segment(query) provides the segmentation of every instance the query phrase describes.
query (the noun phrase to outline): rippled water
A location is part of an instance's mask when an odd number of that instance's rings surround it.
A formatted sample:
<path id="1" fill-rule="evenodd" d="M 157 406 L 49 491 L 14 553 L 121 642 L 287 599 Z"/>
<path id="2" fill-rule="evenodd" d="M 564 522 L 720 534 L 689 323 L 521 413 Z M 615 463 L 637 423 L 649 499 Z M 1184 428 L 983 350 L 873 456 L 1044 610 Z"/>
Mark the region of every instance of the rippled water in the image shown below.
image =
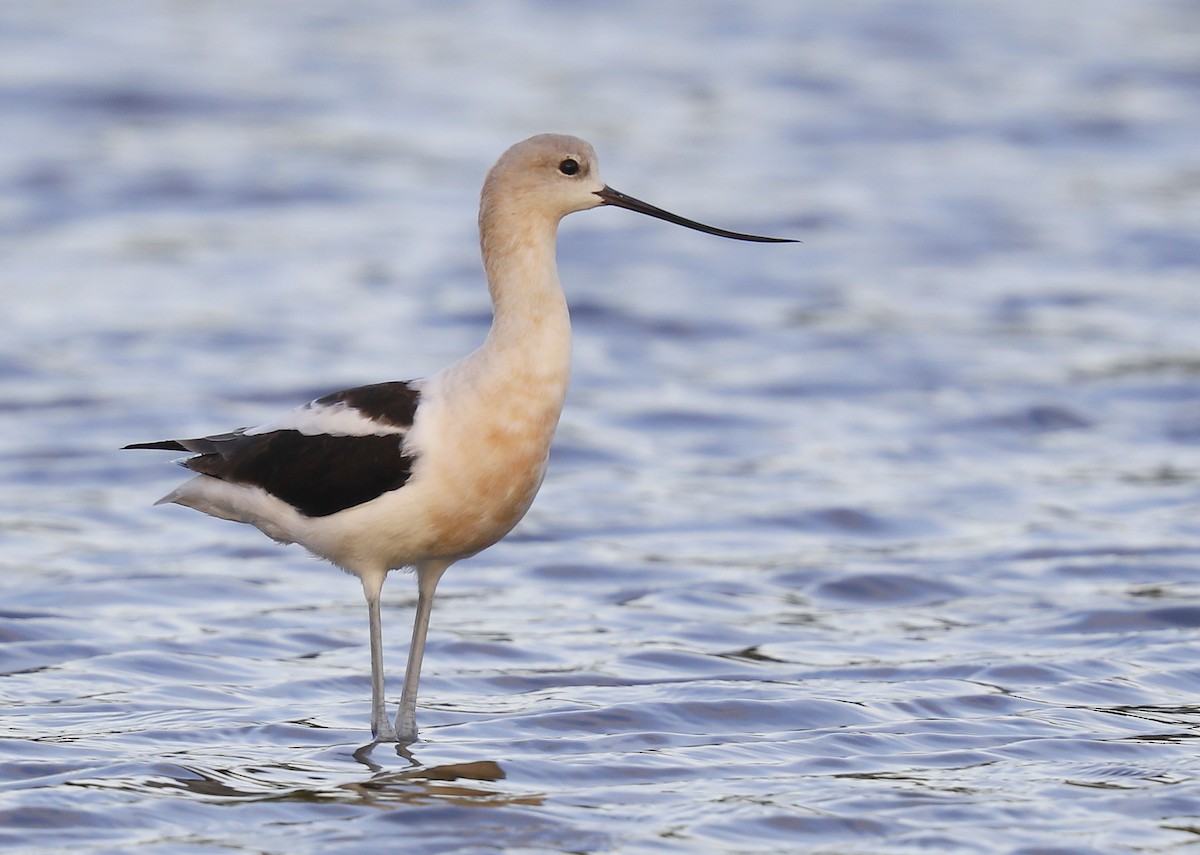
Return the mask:
<path id="1" fill-rule="evenodd" d="M 0 844 L 60 851 L 244 852 L 511 851 L 1117 852 L 1182 850 L 1200 843 L 1200 90 L 1200 6 L 1189 0 L 818 2 L 557 4 L 541 2 L 202 4 L 166 1 L 0 5 L 0 515 L 0 734 Z M 478 344 L 489 320 L 473 230 L 481 174 L 507 144 L 545 129 L 577 133 L 595 142 L 611 185 L 702 221 L 805 240 L 795 247 L 740 246 L 608 209 L 565 222 L 559 258 L 577 329 L 575 380 L 546 485 L 525 523 L 503 544 L 454 568 L 441 585 L 425 668 L 419 745 L 366 751 L 369 693 L 365 613 L 356 581 L 242 527 L 150 504 L 181 477 L 161 456 L 115 452 L 125 442 L 230 429 L 344 385 L 425 375 Z M 411 578 L 395 573 L 384 593 L 389 672 L 397 690 L 415 593 Z"/>

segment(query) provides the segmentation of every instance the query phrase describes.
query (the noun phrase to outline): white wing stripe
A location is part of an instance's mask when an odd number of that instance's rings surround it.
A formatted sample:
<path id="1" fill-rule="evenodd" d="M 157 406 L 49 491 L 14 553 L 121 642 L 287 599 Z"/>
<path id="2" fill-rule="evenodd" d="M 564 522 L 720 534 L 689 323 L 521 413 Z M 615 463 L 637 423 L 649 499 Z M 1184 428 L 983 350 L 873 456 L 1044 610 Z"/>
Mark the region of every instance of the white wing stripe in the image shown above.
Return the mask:
<path id="1" fill-rule="evenodd" d="M 401 435 L 407 433 L 407 428 L 373 420 L 357 409 L 341 401 L 330 405 L 311 403 L 293 410 L 272 421 L 244 430 L 245 435 L 258 435 L 281 430 L 293 430 L 305 435 L 363 436 L 392 434 Z"/>

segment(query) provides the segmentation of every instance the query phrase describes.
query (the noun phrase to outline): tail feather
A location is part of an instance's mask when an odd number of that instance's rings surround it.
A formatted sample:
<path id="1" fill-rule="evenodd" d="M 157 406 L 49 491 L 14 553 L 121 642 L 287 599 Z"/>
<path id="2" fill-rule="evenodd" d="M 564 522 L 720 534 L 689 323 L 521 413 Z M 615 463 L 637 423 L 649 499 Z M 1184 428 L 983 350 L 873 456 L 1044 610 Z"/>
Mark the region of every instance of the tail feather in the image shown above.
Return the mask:
<path id="1" fill-rule="evenodd" d="M 131 449 L 147 449 L 162 450 L 181 451 L 185 452 L 190 450 L 176 440 L 165 440 L 161 441 L 130 444 L 122 447 L 122 450 Z"/>
<path id="2" fill-rule="evenodd" d="M 135 443 L 123 447 L 123 449 L 146 449 L 180 451 L 202 454 L 218 453 L 223 456 L 238 448 L 247 439 L 243 429 L 230 432 L 203 437 L 187 439 L 167 440 L 143 443 Z"/>

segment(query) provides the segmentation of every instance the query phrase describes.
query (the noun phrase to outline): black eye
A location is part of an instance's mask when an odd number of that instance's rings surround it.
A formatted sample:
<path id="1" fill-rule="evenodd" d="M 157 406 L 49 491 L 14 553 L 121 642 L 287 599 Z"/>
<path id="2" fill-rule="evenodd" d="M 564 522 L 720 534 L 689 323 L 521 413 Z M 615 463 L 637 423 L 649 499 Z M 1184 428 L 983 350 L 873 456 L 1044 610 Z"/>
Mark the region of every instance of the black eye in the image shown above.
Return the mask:
<path id="1" fill-rule="evenodd" d="M 579 163 L 575 160 L 571 158 L 566 158 L 559 165 L 559 169 L 562 174 L 570 176 L 577 174 L 579 170 Z"/>

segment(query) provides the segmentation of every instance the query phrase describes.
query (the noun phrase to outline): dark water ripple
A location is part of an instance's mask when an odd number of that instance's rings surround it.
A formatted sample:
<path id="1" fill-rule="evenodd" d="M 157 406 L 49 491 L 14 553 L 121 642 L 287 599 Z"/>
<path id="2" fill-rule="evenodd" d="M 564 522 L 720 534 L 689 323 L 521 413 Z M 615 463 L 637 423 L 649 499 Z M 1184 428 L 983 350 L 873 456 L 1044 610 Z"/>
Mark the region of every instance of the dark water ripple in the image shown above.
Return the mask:
<path id="1" fill-rule="evenodd" d="M 1169 851 L 1195 845 L 1200 824 L 1200 347 L 1197 11 L 1186 3 L 1103 0 L 1085 15 L 1072 3 L 712 3 L 553 7 L 537 3 L 237 5 L 123 2 L 0 6 L 0 292 L 5 310 L 0 368 L 0 847 L 21 851 L 172 852 L 856 852 L 1076 853 Z M 591 137 L 615 186 L 702 220 L 806 241 L 784 250 L 724 243 L 605 210 L 565 222 L 559 254 L 577 331 L 575 378 L 547 483 L 527 521 L 504 544 L 456 568 L 442 583 L 423 683 L 423 740 L 408 754 L 364 746 L 369 690 L 363 610 L 356 581 L 234 526 L 151 504 L 178 477 L 166 463 L 115 452 L 125 442 L 246 425 L 341 385 L 424 375 L 476 345 L 489 318 L 472 231 L 479 176 L 502 146 L 551 128 Z M 384 601 L 389 668 L 396 686 L 415 593 L 410 579 L 394 573 Z"/>

